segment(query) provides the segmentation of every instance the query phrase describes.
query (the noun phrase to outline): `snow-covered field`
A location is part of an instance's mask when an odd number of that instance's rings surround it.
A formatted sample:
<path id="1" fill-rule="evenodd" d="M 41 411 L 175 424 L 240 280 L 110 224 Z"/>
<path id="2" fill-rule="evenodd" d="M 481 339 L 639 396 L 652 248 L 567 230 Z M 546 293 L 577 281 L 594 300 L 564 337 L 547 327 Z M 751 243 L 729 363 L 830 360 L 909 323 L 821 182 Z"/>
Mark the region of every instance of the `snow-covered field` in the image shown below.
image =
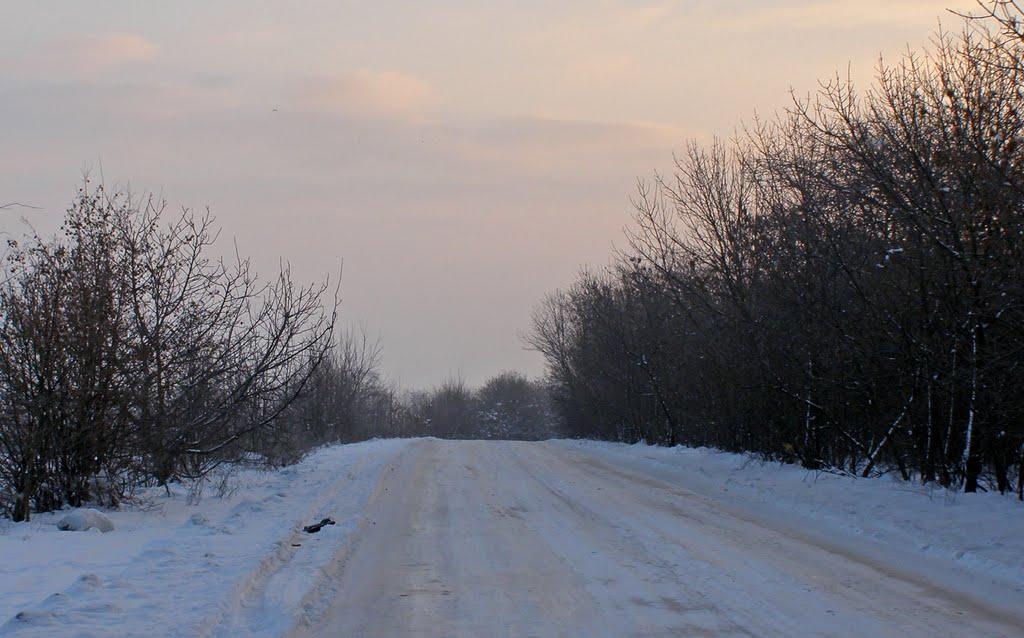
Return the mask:
<path id="1" fill-rule="evenodd" d="M 263 636 L 528 636 L 731 635 L 784 636 L 1024 636 L 1024 505 L 997 495 L 952 495 L 886 479 L 852 480 L 711 451 L 570 441 L 531 443 L 419 440 L 376 441 L 324 449 L 283 472 L 241 472 L 230 496 L 209 496 L 191 505 L 183 494 L 150 494 L 151 509 L 108 512 L 116 527 L 111 533 L 57 531 L 57 514 L 0 527 L 0 635 Z M 339 523 L 310 536 L 300 528 L 326 516 Z"/>

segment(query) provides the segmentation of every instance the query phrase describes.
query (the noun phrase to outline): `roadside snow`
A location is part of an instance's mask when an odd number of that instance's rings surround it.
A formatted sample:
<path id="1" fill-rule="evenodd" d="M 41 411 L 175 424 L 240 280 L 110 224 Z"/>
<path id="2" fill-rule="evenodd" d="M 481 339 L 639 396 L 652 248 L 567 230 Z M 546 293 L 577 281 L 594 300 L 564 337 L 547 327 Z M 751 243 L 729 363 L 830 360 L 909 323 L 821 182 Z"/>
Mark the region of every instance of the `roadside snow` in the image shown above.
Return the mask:
<path id="1" fill-rule="evenodd" d="M 639 444 L 631 445 L 592 441 L 560 440 L 551 443 L 592 454 L 612 464 L 643 472 L 722 502 L 735 504 L 735 509 L 849 546 L 851 539 L 860 542 L 860 550 L 874 550 L 883 559 L 914 563 L 914 557 L 952 563 L 964 572 L 1006 585 L 1024 599 L 1024 505 L 1011 496 L 994 493 L 965 494 L 899 481 L 895 477 L 855 478 L 812 472 L 791 464 L 765 463 L 745 455 L 728 453 L 706 448 L 662 447 Z"/>
<path id="2" fill-rule="evenodd" d="M 407 445 L 402 440 L 380 440 L 322 449 L 296 465 L 276 472 L 246 470 L 233 477 L 237 489 L 228 498 L 209 496 L 192 505 L 182 492 L 151 492 L 152 508 L 107 512 L 116 529 L 105 534 L 93 529 L 81 534 L 58 531 L 57 522 L 68 513 L 35 515 L 30 523 L 0 525 L 0 635 L 64 635 L 73 628 L 75 636 L 116 636 L 277 635 L 293 622 L 305 592 L 317 585 L 315 572 L 341 550 L 361 521 L 363 510 L 382 473 Z M 313 535 L 302 533 L 301 527 L 329 515 L 339 523 Z"/>

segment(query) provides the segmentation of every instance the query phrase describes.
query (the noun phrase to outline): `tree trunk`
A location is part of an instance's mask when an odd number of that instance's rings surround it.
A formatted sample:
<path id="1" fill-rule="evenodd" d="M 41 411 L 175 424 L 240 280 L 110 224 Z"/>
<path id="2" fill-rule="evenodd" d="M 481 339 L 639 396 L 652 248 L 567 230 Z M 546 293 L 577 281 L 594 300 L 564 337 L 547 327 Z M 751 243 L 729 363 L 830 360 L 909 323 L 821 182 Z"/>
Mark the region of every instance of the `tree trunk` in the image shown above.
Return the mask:
<path id="1" fill-rule="evenodd" d="M 927 376 L 926 387 L 927 404 L 926 409 L 926 436 L 924 461 L 921 470 L 921 479 L 923 484 L 934 482 L 936 477 L 935 465 L 936 441 L 935 425 L 933 417 L 932 388 L 933 380 L 930 373 L 926 373 Z"/>
<path id="2" fill-rule="evenodd" d="M 998 489 L 1000 494 L 1004 494 L 1011 489 L 1008 473 L 1009 469 L 1009 464 L 1002 446 L 994 446 L 992 460 L 994 473 Z"/>
<path id="3" fill-rule="evenodd" d="M 1022 444 L 1020 450 L 1020 455 L 1018 461 L 1018 470 L 1017 493 L 1019 500 L 1024 501 L 1024 444 Z"/>
<path id="4" fill-rule="evenodd" d="M 962 460 L 965 476 L 964 490 L 968 493 L 973 493 L 977 491 L 978 483 L 977 479 L 981 469 L 976 449 L 976 437 L 974 432 L 976 423 L 977 375 L 978 328 L 976 324 L 971 329 L 971 379 L 970 394 L 968 405 L 967 421 L 965 429 L 965 440 Z"/>
<path id="5" fill-rule="evenodd" d="M 16 498 L 12 515 L 13 522 L 28 522 L 30 519 L 30 494 L 28 490 L 23 488 L 18 493 Z"/>

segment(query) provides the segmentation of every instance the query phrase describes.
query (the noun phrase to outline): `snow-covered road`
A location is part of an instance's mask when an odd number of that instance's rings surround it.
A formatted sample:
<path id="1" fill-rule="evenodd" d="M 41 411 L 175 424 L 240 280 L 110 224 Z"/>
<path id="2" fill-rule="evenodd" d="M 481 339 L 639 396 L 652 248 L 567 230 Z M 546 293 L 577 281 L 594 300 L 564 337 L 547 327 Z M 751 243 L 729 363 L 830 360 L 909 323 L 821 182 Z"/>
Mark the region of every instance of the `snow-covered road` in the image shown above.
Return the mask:
<path id="1" fill-rule="evenodd" d="M 988 582 L 963 582 L 975 592 L 971 596 L 955 587 L 962 574 L 942 573 L 942 564 L 907 565 L 854 549 L 857 543 L 821 538 L 784 523 L 607 460 L 584 449 L 550 443 L 419 441 L 413 442 L 385 476 L 368 505 L 366 521 L 330 584 L 331 602 L 299 635 L 318 636 L 889 636 L 1024 636 L 1024 608 L 1013 609 L 1014 599 Z M 1004 604 L 986 604 L 988 593 Z"/>
<path id="2" fill-rule="evenodd" d="M 884 478 L 855 480 L 704 449 L 660 448 L 584 441 L 496 442 L 415 439 L 374 441 L 322 448 L 296 465 L 277 471 L 240 470 L 226 496 L 189 501 L 181 492 L 154 490 L 142 506 L 109 513 L 117 528 L 108 534 L 56 531 L 60 512 L 35 516 L 32 523 L 0 525 L 0 635 L 272 637 L 527 636 L 902 636 L 1024 636 L 1024 505 L 995 494 L 956 496 Z M 311 536 L 301 527 L 326 515 L 339 522 Z"/>

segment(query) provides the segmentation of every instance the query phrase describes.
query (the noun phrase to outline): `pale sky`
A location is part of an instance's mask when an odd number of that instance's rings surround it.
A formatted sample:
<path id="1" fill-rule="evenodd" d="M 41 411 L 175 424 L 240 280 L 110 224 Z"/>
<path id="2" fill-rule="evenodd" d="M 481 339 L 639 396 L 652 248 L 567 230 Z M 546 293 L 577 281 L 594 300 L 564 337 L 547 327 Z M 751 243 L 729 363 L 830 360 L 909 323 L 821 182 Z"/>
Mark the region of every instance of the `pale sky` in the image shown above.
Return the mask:
<path id="1" fill-rule="evenodd" d="M 1 1 L 0 15 L 0 203 L 18 200 L 41 208 L 3 213 L 0 228 L 17 235 L 19 215 L 45 233 L 54 230 L 85 169 L 108 184 L 161 193 L 174 205 L 209 206 L 225 230 L 268 276 L 284 258 L 304 281 L 344 268 L 342 317 L 383 340 L 385 375 L 408 387 L 428 387 L 456 373 L 475 384 L 506 368 L 539 375 L 543 362 L 520 342 L 533 306 L 548 291 L 569 284 L 582 265 L 604 265 L 614 244 L 620 244 L 635 180 L 667 169 L 687 139 L 730 135 L 742 120 L 786 106 L 790 88 L 805 94 L 838 70 L 866 81 L 877 61 L 926 44 L 938 23 L 957 24 L 945 8 L 970 9 L 972 0 L 641 0 L 441 2 L 267 2 L 218 0 L 168 3 L 101 1 L 58 3 Z"/>

